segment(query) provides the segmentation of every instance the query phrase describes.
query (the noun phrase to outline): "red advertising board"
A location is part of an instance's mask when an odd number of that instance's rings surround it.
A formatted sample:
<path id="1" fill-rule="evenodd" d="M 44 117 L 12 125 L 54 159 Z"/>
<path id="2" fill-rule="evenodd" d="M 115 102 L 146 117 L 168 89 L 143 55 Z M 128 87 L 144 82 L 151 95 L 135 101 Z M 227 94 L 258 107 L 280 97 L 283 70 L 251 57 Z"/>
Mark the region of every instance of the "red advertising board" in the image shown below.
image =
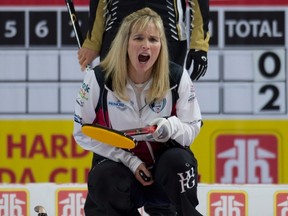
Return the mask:
<path id="1" fill-rule="evenodd" d="M 247 216 L 248 202 L 247 203 L 248 200 L 247 195 L 245 191 L 230 191 L 226 190 L 228 191 L 210 191 L 208 197 L 208 211 L 210 216 L 229 215 L 235 215 Z"/>
<path id="2" fill-rule="evenodd" d="M 274 195 L 274 215 L 277 216 L 288 215 L 288 191 L 277 191 Z"/>
<path id="3" fill-rule="evenodd" d="M 216 148 L 216 157 L 215 168 L 217 171 L 216 178 L 216 182 L 221 183 L 248 183 L 252 184 L 259 183 L 278 183 L 278 165 L 277 161 L 278 155 L 278 142 L 277 137 L 272 134 L 270 135 L 257 134 L 245 135 L 236 135 L 222 134 L 218 136 L 215 144 Z"/>
<path id="4" fill-rule="evenodd" d="M 84 216 L 84 205 L 87 194 L 87 190 L 82 188 L 61 188 L 57 191 L 56 198 L 56 215 L 71 215 Z"/>
<path id="5" fill-rule="evenodd" d="M 30 204 L 29 196 L 29 192 L 25 189 L 10 189 L 12 190 L 6 189 L 1 189 L 0 192 L 0 215 L 29 215 L 29 202 Z"/>

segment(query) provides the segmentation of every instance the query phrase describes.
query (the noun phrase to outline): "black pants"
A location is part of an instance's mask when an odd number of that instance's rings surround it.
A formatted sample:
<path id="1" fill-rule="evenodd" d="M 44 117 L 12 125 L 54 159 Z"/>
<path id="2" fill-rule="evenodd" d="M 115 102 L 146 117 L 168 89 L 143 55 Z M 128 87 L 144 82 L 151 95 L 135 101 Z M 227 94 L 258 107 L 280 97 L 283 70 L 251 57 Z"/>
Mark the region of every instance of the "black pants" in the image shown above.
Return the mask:
<path id="1" fill-rule="evenodd" d="M 191 151 L 181 148 L 172 148 L 167 150 L 159 157 L 153 170 L 153 174 L 155 183 L 153 185 L 144 187 L 136 179 L 131 171 L 123 164 L 114 162 L 110 160 L 106 160 L 94 166 L 89 174 L 88 183 L 88 196 L 84 207 L 86 216 L 136 216 L 140 215 L 137 209 L 143 206 L 146 212 L 152 216 L 168 216 L 172 215 L 187 216 L 202 216 L 195 208 L 198 204 L 197 191 L 197 180 L 198 176 L 197 171 L 197 162 Z"/>

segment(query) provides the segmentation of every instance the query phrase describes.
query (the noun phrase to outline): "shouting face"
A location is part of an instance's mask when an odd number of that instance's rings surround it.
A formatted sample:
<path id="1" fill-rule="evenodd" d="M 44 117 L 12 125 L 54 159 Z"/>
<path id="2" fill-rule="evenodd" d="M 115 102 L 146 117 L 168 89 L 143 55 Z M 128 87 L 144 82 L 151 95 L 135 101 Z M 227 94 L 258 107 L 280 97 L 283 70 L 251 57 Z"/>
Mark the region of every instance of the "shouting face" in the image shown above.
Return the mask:
<path id="1" fill-rule="evenodd" d="M 141 31 L 132 31 L 130 37 L 129 36 L 128 49 L 129 64 L 128 68 L 129 72 L 129 77 L 134 81 L 138 80 L 140 82 L 144 82 L 150 78 L 152 67 L 158 57 L 161 47 L 160 34 L 153 23 L 151 23 Z"/>

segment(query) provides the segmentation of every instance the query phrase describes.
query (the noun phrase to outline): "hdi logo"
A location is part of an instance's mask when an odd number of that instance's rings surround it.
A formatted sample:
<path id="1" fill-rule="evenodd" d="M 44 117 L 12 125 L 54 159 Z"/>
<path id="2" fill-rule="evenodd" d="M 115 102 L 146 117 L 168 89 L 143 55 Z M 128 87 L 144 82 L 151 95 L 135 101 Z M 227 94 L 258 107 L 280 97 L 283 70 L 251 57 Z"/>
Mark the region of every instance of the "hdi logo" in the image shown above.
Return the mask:
<path id="1" fill-rule="evenodd" d="M 287 216 L 288 214 L 288 191 L 276 191 L 274 195 L 274 215 L 277 216 Z"/>
<path id="2" fill-rule="evenodd" d="M 0 216 L 13 216 L 18 216 L 29 215 L 29 211 L 28 213 L 29 207 L 28 192 L 24 189 L 15 190 L 11 189 L 1 189 L 0 192 Z"/>
<path id="3" fill-rule="evenodd" d="M 247 195 L 245 191 L 210 191 L 208 195 L 208 215 L 211 216 L 247 216 L 247 211 L 248 207 L 247 200 Z"/>
<path id="4" fill-rule="evenodd" d="M 87 193 L 87 189 L 68 188 L 58 189 L 56 196 L 56 215 L 61 216 L 84 216 L 84 205 L 86 198 Z"/>
<path id="5" fill-rule="evenodd" d="M 278 141 L 275 135 L 240 135 L 234 134 L 236 135 L 219 135 L 216 139 L 216 161 L 215 163 L 216 183 L 238 183 L 240 184 L 247 183 L 253 184 L 258 183 L 278 183 Z"/>

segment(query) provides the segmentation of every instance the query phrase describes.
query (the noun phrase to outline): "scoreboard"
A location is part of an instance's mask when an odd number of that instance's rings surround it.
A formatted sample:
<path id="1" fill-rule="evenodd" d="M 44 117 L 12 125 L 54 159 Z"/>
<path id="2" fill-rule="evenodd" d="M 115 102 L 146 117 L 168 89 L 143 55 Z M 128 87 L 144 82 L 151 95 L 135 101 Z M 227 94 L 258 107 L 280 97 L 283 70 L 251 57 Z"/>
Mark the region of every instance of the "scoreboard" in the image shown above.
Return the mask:
<path id="1" fill-rule="evenodd" d="M 205 76 L 195 83 L 198 98 L 203 114 L 213 118 L 223 117 L 233 115 L 250 115 L 257 118 L 276 116 L 287 117 L 287 50 L 288 44 L 287 33 L 288 11 L 287 7 L 275 6 L 220 6 L 211 4 L 210 8 L 211 12 L 210 29 L 211 37 L 208 55 L 208 70 Z M 64 4 L 59 6 L 6 6 L 0 7 L 0 96 L 4 102 L 0 107 L 0 115 L 13 114 L 40 114 L 44 115 L 59 114 L 72 114 L 74 109 L 74 100 L 83 76 L 77 58 L 78 47 L 66 6 Z M 77 5 L 76 10 L 83 35 L 87 33 L 88 17 L 88 5 Z"/>
<path id="2" fill-rule="evenodd" d="M 199 101 L 203 112 L 207 114 L 241 115 L 244 114 L 250 115 L 255 114 L 267 116 L 282 114 L 287 115 L 287 58 L 286 54 L 287 46 L 287 27 L 285 30 L 285 23 L 287 23 L 287 9 L 280 8 L 250 7 L 211 7 L 211 14 L 210 31 L 211 33 L 210 50 L 208 54 L 208 70 L 205 76 L 195 83 Z"/>

